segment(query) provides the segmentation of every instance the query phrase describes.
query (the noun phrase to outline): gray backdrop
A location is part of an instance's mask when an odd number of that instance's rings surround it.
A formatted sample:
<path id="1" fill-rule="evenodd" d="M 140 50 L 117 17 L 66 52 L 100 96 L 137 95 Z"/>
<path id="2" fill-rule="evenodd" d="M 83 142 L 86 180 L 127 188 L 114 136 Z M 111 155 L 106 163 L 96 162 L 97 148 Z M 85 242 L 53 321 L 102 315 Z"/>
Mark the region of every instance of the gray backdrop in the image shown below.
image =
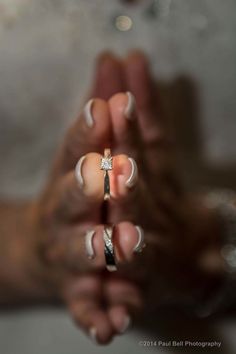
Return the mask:
<path id="1" fill-rule="evenodd" d="M 131 48 L 143 48 L 149 56 L 153 66 L 153 71 L 168 97 L 171 115 L 178 118 L 176 127 L 179 132 L 179 145 L 189 180 L 214 185 L 234 186 L 235 177 L 236 147 L 235 141 L 236 127 L 235 115 L 236 109 L 236 48 L 235 43 L 236 21 L 236 0 L 157 0 L 155 9 L 150 7 L 152 1 L 140 1 L 137 6 L 125 6 L 123 2 L 107 0 L 0 0 L 0 153 L 2 166 L 0 176 L 0 194 L 5 197 L 30 197 L 36 195 L 44 182 L 50 162 L 66 128 L 78 113 L 93 73 L 93 63 L 97 54 L 108 48 L 123 56 Z M 100 352 L 74 327 L 65 313 L 44 310 L 5 314 L 0 316 L 0 353 L 8 354 L 65 353 L 76 353 L 83 348 L 87 353 Z M 133 352 L 139 353 L 157 351 L 161 348 L 145 349 L 138 345 L 138 340 L 144 338 L 144 334 L 134 333 L 116 340 L 113 345 L 102 352 L 118 349 L 124 353 Z M 215 325 L 226 343 L 233 343 L 234 323 L 226 320 Z M 130 31 L 122 32 L 115 27 L 115 19 L 120 15 L 128 15 L 134 23 Z"/>

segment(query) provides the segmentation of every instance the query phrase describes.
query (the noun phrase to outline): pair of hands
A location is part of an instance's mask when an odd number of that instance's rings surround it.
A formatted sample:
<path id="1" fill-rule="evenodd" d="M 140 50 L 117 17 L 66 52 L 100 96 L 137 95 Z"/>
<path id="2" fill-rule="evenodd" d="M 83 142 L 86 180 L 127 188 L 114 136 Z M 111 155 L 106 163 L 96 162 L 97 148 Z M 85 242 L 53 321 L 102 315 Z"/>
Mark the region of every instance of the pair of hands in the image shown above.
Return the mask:
<path id="1" fill-rule="evenodd" d="M 173 152 L 173 139 L 168 131 L 168 125 L 161 111 L 158 96 L 146 59 L 142 53 L 133 52 L 124 60 L 120 60 L 108 53 L 101 56 L 98 61 L 91 97 L 97 97 L 86 105 L 81 115 L 70 128 L 60 149 L 45 189 L 35 204 L 33 217 L 36 237 L 34 244 L 40 255 L 43 270 L 50 285 L 54 287 L 55 294 L 64 299 L 76 323 L 100 343 L 108 343 L 114 335 L 123 333 L 131 322 L 144 307 L 143 295 L 151 288 L 153 293 L 159 293 L 157 282 L 159 273 L 180 288 L 194 289 L 196 279 L 200 273 L 198 265 L 199 255 L 211 248 L 215 248 L 215 237 L 211 237 L 214 223 L 209 222 L 210 215 L 190 197 L 186 195 L 177 177 Z M 105 270 L 104 247 L 102 235 L 103 172 L 99 168 L 101 155 L 106 147 L 111 148 L 115 168 L 111 172 L 111 191 L 112 197 L 108 209 L 108 221 L 116 225 L 114 231 L 114 241 L 119 270 L 111 274 Z M 95 230 L 93 242 L 95 256 L 92 261 L 86 256 L 85 235 L 88 230 Z M 136 254 L 135 250 L 141 228 L 143 229 L 147 246 L 142 254 Z M 86 156 L 82 163 L 79 184 L 75 174 L 75 168 L 78 161 L 82 156 Z M 134 159 L 138 167 L 138 174 L 132 172 L 132 164 L 128 158 Z"/>

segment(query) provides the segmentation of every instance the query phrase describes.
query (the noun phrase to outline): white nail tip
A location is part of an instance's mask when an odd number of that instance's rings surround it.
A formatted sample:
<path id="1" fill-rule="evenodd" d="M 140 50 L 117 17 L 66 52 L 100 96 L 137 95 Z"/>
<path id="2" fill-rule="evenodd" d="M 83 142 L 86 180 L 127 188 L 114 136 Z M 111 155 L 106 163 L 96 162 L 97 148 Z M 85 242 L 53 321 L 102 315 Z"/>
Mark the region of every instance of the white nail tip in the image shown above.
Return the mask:
<path id="1" fill-rule="evenodd" d="M 94 120 L 92 114 L 92 107 L 94 100 L 92 99 L 88 101 L 84 108 L 84 114 L 85 120 L 88 126 L 88 127 L 92 127 L 94 124 Z"/>
<path id="2" fill-rule="evenodd" d="M 97 331 L 95 327 L 91 327 L 89 330 L 89 335 L 93 342 L 96 343 L 97 343 Z"/>
<path id="3" fill-rule="evenodd" d="M 145 245 L 144 242 L 144 233 L 143 229 L 139 226 L 135 226 L 136 229 L 138 234 L 138 241 L 136 245 L 133 250 L 133 251 L 137 253 L 142 252 L 143 249 Z"/>
<path id="4" fill-rule="evenodd" d="M 130 92 L 126 92 L 126 94 L 128 98 L 128 102 L 126 108 L 124 112 L 125 117 L 129 120 L 132 119 L 135 106 L 135 99 L 132 93 Z"/>
<path id="5" fill-rule="evenodd" d="M 85 239 L 85 244 L 87 256 L 91 259 L 93 259 L 95 256 L 95 254 L 93 246 L 93 238 L 95 234 L 95 231 L 93 230 L 89 230 L 91 231 L 86 232 Z"/>
<path id="6" fill-rule="evenodd" d="M 107 265 L 107 267 L 106 267 L 109 272 L 113 272 L 117 271 L 117 267 L 112 265 Z"/>
<path id="7" fill-rule="evenodd" d="M 126 316 L 124 319 L 124 321 L 122 327 L 120 329 L 120 333 L 122 334 L 127 331 L 127 330 L 130 326 L 131 320 L 129 316 Z"/>
<path id="8" fill-rule="evenodd" d="M 84 180 L 82 174 L 82 165 L 86 157 L 85 155 L 81 157 L 77 163 L 75 169 L 75 175 L 78 182 L 81 187 L 83 187 L 84 183 Z"/>
<path id="9" fill-rule="evenodd" d="M 137 165 L 134 159 L 130 158 L 127 159 L 130 161 L 131 165 L 131 173 L 129 177 L 126 182 L 126 186 L 129 188 L 133 187 L 137 181 L 138 177 L 138 170 Z"/>

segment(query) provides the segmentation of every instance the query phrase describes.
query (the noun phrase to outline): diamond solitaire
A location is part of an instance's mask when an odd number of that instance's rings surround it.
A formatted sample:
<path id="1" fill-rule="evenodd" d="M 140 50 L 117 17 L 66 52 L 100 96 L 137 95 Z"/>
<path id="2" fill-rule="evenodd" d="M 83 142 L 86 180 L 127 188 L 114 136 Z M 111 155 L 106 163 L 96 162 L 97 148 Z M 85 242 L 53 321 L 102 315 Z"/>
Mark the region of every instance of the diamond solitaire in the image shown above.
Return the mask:
<path id="1" fill-rule="evenodd" d="M 102 157 L 101 162 L 101 169 L 106 171 L 111 170 L 112 170 L 112 157 Z"/>
<path id="2" fill-rule="evenodd" d="M 113 169 L 113 158 L 112 158 L 110 149 L 105 149 L 104 151 L 104 155 L 101 159 L 101 164 L 100 166 L 101 170 L 104 170 L 104 200 L 106 200 L 110 199 L 110 183 L 108 171 L 109 171 Z"/>

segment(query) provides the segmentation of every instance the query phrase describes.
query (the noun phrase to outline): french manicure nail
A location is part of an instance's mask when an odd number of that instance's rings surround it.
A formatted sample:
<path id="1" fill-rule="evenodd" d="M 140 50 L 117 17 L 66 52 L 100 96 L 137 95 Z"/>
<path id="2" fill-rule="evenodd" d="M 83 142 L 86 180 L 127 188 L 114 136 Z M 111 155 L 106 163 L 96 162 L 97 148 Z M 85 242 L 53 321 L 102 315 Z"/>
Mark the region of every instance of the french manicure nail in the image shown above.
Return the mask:
<path id="1" fill-rule="evenodd" d="M 134 159 L 132 158 L 128 158 L 129 161 L 131 165 L 131 173 L 125 184 L 126 184 L 126 187 L 131 188 L 134 186 L 137 181 L 138 177 L 138 170 L 137 165 Z"/>
<path id="2" fill-rule="evenodd" d="M 92 259 L 96 256 L 95 255 L 93 244 L 93 238 L 95 234 L 95 231 L 93 230 L 89 230 L 91 231 L 87 231 L 85 235 L 85 245 L 86 251 L 88 258 Z"/>
<path id="3" fill-rule="evenodd" d="M 89 330 L 89 335 L 93 342 L 97 344 L 97 329 L 95 327 L 91 327 Z"/>
<path id="4" fill-rule="evenodd" d="M 92 113 L 92 108 L 94 101 L 94 99 L 90 99 L 87 103 L 84 108 L 84 115 L 86 123 L 90 129 L 94 124 L 94 119 Z"/>
<path id="5" fill-rule="evenodd" d="M 84 180 L 82 174 L 82 165 L 86 157 L 86 155 L 85 155 L 81 157 L 77 163 L 75 169 L 75 175 L 78 182 L 81 188 L 82 187 L 84 186 Z"/>
<path id="6" fill-rule="evenodd" d="M 133 250 L 133 252 L 138 253 L 142 252 L 143 248 L 145 247 L 144 238 L 144 233 L 143 229 L 139 226 L 136 225 L 135 227 L 137 231 L 138 237 L 138 241 Z"/>
<path id="7" fill-rule="evenodd" d="M 124 318 L 123 323 L 121 327 L 119 332 L 122 334 L 125 333 L 130 326 L 131 320 L 129 316 L 127 314 Z"/>
<path id="8" fill-rule="evenodd" d="M 132 93 L 130 92 L 126 92 L 126 93 L 128 100 L 127 105 L 124 112 L 125 117 L 129 120 L 131 120 L 133 118 L 133 114 L 135 107 L 135 99 Z"/>

